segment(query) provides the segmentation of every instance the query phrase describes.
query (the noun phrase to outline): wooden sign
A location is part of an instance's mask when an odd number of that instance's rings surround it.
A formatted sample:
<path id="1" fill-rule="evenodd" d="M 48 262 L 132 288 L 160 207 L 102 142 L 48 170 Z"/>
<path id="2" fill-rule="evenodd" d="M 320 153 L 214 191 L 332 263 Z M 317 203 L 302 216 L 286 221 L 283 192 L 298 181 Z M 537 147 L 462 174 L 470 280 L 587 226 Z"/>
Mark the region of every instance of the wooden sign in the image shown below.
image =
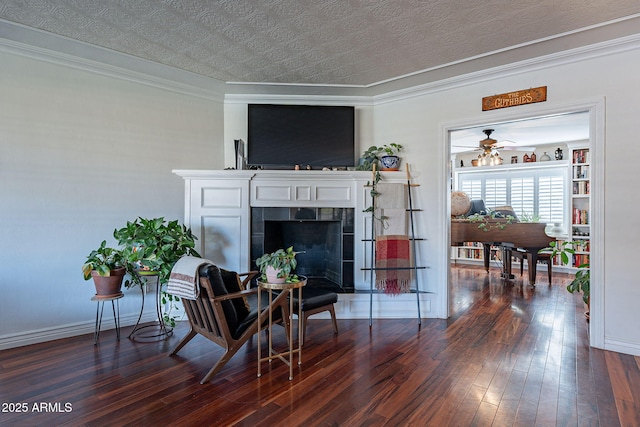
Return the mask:
<path id="1" fill-rule="evenodd" d="M 521 105 L 546 101 L 547 97 L 547 87 L 545 86 L 523 90 L 485 97 L 482 100 L 482 111 L 511 107 Z"/>

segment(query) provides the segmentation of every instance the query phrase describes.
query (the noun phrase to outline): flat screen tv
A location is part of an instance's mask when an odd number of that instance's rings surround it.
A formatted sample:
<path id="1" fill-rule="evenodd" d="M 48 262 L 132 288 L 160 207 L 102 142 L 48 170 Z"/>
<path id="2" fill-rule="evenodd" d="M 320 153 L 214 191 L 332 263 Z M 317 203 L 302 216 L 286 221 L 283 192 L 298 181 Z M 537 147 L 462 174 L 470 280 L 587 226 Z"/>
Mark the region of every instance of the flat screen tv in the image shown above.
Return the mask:
<path id="1" fill-rule="evenodd" d="M 316 169 L 322 167 L 347 167 L 354 166 L 355 156 L 354 140 L 355 124 L 355 111 L 353 106 L 327 106 L 248 104 L 248 166 L 253 167 L 262 167 L 266 169 L 278 169 L 293 168 L 296 164 L 303 168 L 309 165 Z"/>

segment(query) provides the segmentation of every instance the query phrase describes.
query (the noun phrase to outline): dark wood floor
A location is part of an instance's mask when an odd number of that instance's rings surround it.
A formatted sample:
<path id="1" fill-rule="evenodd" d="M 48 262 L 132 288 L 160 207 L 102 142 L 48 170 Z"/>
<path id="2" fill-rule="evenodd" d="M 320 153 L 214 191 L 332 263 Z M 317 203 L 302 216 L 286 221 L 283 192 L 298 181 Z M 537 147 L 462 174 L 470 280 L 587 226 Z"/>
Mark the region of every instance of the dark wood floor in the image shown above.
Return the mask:
<path id="1" fill-rule="evenodd" d="M 334 338 L 330 321 L 311 319 L 301 367 L 295 369 L 293 381 L 288 381 L 288 368 L 278 360 L 263 368 L 263 377 L 256 378 L 256 339 L 246 345 L 209 384 L 198 384 L 222 350 L 198 336 L 175 357 L 166 356 L 187 329 L 182 324 L 170 340 L 157 343 L 136 343 L 126 339 L 128 329 L 123 329 L 123 339 L 116 343 L 114 331 L 104 331 L 96 347 L 88 335 L 0 352 L 0 425 L 66 425 L 79 426 L 127 425 L 366 426 L 619 426 L 640 426 L 640 358 L 588 348 L 587 329 L 581 299 L 563 289 L 567 279 L 556 274 L 552 287 L 543 281 L 534 290 L 518 282 L 505 286 L 495 272 L 488 276 L 479 268 L 455 268 L 454 314 L 449 320 L 425 319 L 419 329 L 416 319 L 374 321 L 371 330 L 367 320 L 339 320 L 340 334 Z M 284 343 L 284 338 L 275 333 L 273 342 Z"/>

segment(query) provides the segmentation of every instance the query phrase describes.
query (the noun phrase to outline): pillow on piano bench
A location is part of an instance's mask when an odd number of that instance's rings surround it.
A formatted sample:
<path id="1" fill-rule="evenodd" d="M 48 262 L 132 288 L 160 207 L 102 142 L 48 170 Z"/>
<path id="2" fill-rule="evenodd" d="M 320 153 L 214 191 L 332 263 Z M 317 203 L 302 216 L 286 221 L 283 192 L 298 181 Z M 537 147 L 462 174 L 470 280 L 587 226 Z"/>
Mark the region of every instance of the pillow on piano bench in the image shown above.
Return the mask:
<path id="1" fill-rule="evenodd" d="M 492 212 L 494 217 L 499 218 L 505 218 L 512 215 L 514 223 L 515 222 L 519 222 L 517 215 L 511 206 L 498 206 L 500 207 L 495 207 Z"/>

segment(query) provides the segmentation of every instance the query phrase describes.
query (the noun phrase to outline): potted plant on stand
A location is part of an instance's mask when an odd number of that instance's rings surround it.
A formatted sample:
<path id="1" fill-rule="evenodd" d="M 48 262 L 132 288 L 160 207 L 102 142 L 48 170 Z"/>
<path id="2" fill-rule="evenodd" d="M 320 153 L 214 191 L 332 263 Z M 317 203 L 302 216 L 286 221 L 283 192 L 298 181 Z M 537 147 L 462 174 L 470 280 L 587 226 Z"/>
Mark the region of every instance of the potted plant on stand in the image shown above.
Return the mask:
<path id="1" fill-rule="evenodd" d="M 167 284 L 172 269 L 175 264 L 182 256 L 189 255 L 201 257 L 195 249 L 195 242 L 196 238 L 188 228 L 179 224 L 177 220 L 167 221 L 162 217 L 150 219 L 140 217 L 132 222 L 128 221 L 125 227 L 114 230 L 114 236 L 122 247 L 127 263 L 127 269 L 131 276 L 132 282 L 126 281 L 124 286 L 137 285 L 143 286 L 146 282 L 141 278 L 148 274 L 157 275 L 160 288 Z M 164 322 L 175 327 L 175 319 L 170 316 L 171 306 L 180 299 L 162 291 L 162 307 L 169 303 L 169 312 L 163 314 Z"/>
<path id="2" fill-rule="evenodd" d="M 83 275 L 85 280 L 93 279 L 96 290 L 96 297 L 108 297 L 115 296 L 121 293 L 121 287 L 126 270 L 125 266 L 126 262 L 122 252 L 118 249 L 106 246 L 106 240 L 103 240 L 99 248 L 91 251 L 82 267 Z"/>
<path id="3" fill-rule="evenodd" d="M 262 274 L 262 279 L 268 283 L 281 283 L 298 282 L 298 276 L 292 273 L 298 264 L 295 257 L 299 252 L 295 252 L 292 246 L 286 249 L 279 249 L 274 252 L 264 254 L 256 260 L 256 264 Z"/>

